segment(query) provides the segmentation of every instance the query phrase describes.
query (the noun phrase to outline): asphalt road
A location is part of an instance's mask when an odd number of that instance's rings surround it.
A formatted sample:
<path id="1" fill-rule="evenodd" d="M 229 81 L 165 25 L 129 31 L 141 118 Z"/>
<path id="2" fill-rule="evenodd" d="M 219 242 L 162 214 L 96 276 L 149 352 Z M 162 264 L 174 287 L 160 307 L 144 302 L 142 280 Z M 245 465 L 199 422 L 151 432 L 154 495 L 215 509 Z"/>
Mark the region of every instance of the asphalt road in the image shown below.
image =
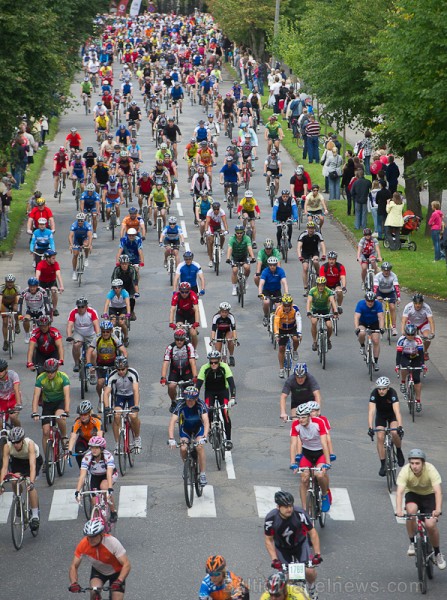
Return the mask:
<path id="1" fill-rule="evenodd" d="M 120 517 L 115 532 L 127 550 L 132 564 L 126 597 L 134 600 L 153 598 L 190 600 L 197 597 L 207 555 L 221 553 L 226 557 L 230 568 L 250 582 L 253 598 L 260 597 L 266 577 L 272 572 L 263 541 L 263 514 L 273 503 L 274 489 L 292 490 L 298 500 L 298 480 L 289 470 L 288 427 L 280 427 L 279 396 L 283 382 L 278 378 L 278 363 L 263 326 L 256 288 L 251 281 L 244 310 L 231 295 L 230 269 L 225 263 L 218 278 L 207 266 L 206 250 L 198 244 L 198 232 L 193 223 L 184 161 L 179 160 L 180 198 L 174 202 L 173 212 L 185 221 L 188 243 L 203 267 L 207 283 L 199 342 L 199 366 L 206 358 L 205 336 L 209 335 L 211 318 L 222 300 L 233 303 L 241 345 L 236 354 L 235 376 L 239 402 L 233 413 L 234 448 L 227 461 L 227 468 L 218 473 L 209 447 L 205 498 L 188 513 L 184 499 L 179 455 L 166 449 L 169 398 L 159 383 L 163 351 L 172 338 L 168 320 L 171 291 L 162 256 L 153 230 L 144 244 L 145 260 L 137 309 L 138 320 L 132 327 L 129 354 L 131 364 L 141 375 L 143 451 L 133 470 L 116 484 Z M 418 596 L 414 560 L 406 556 L 408 542 L 403 524 L 397 524 L 385 480 L 377 476 L 379 464 L 375 448 L 366 434 L 368 398 L 371 387 L 353 332 L 353 310 L 362 293 L 354 250 L 338 228 L 328 221 L 323 230 L 328 249 L 336 249 L 348 272 L 348 290 L 338 332 L 325 371 L 321 370 L 316 353 L 312 352 L 309 324 L 304 316 L 304 339 L 299 353 L 321 385 L 324 413 L 330 419 L 336 460 L 330 473 L 334 504 L 324 530 L 320 532 L 323 561 L 318 573 L 318 588 L 320 599 L 387 600 L 392 596 L 406 599 Z M 78 470 L 74 466 L 49 489 L 42 476 L 38 483 L 42 524 L 36 540 L 27 532 L 23 549 L 17 553 L 12 545 L 7 515 L 8 497 L 0 498 L 0 578 L 3 598 L 68 598 L 68 569 L 75 545 L 82 536 L 83 512 L 77 513 L 71 492 L 75 487 Z M 95 146 L 91 118 L 78 106 L 62 117 L 60 133 L 52 143 L 39 186 L 57 217 L 56 243 L 66 289 L 59 302 L 60 317 L 54 323 L 64 332 L 67 315 L 79 294 L 86 295 L 94 308 L 101 312 L 112 272 L 117 245 L 101 224 L 81 290 L 72 281 L 67 235 L 76 213 L 73 198 L 67 188 L 60 206 L 52 197 L 52 155 L 73 125 L 78 128 L 85 141 Z M 438 336 L 431 347 L 432 360 L 423 391 L 424 410 L 413 425 L 404 406 L 404 454 L 413 447 L 422 447 L 444 477 L 447 471 L 445 451 L 445 381 L 435 365 L 446 366 Z M 29 420 L 34 376 L 25 370 L 26 348 L 21 335 L 11 365 L 21 374 L 25 408 L 22 420 L 29 436 L 40 442 L 40 428 Z M 262 218 L 257 223 L 259 241 L 275 235 L 260 160 L 251 186 L 261 206 Z M 22 234 L 12 264 L 1 263 L 3 273 L 14 269 L 22 285 L 32 273 L 26 235 Z M 294 252 L 286 269 L 291 292 L 305 313 L 300 265 Z M 185 143 L 204 112 L 186 103 L 180 124 Z M 139 139 L 146 169 L 152 165 L 155 149 L 145 121 Z M 379 375 L 393 375 L 395 349 L 382 344 Z M 431 598 L 444 598 L 445 574 L 437 570 L 428 590 Z M 282 187 L 287 187 L 294 166 L 284 151 Z M 80 398 L 79 381 L 72 378 L 72 414 Z M 222 165 L 225 139 L 221 134 L 218 164 Z M 72 363 L 67 345 L 66 372 L 72 376 Z M 88 584 L 88 568 L 82 567 L 81 585 Z M 222 201 L 222 190 L 216 184 L 214 197 Z M 260 141 L 259 157 L 265 158 L 265 143 Z M 78 95 L 79 84 L 72 91 Z M 88 396 L 96 402 L 93 391 Z M 112 446 L 111 433 L 106 436 Z"/>

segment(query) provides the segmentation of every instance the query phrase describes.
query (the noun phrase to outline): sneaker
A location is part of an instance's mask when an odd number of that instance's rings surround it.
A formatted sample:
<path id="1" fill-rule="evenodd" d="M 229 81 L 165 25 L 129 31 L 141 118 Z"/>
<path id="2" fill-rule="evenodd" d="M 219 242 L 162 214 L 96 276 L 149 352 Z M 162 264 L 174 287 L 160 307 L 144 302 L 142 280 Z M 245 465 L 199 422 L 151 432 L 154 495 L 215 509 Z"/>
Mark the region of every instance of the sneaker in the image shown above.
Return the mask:
<path id="1" fill-rule="evenodd" d="M 294 349 L 292 356 L 293 361 L 296 362 L 299 360 L 299 355 L 297 350 L 295 351 Z"/>
<path id="2" fill-rule="evenodd" d="M 4 341 L 3 346 L 3 351 L 6 351 L 4 352 L 8 351 L 9 347 L 8 342 L 6 341 Z"/>
<path id="3" fill-rule="evenodd" d="M 77 273 L 74 271 L 73 270 L 72 276 L 72 280 L 75 281 L 77 280 Z"/>
<path id="4" fill-rule="evenodd" d="M 268 323 L 269 322 L 268 317 L 264 316 L 263 321 L 263 326 L 266 327 L 267 327 Z M 3 349 L 5 350 L 5 346 Z M 7 351 L 7 348 L 6 349 Z"/>
<path id="5" fill-rule="evenodd" d="M 203 245 L 205 244 L 205 240 L 203 236 L 200 238 L 200 244 Z"/>
<path id="6" fill-rule="evenodd" d="M 279 369 L 279 373 L 278 374 L 279 378 L 284 378 L 284 369 Z"/>
<path id="7" fill-rule="evenodd" d="M 317 351 L 317 344 L 318 343 L 314 342 L 312 344 L 312 351 Z"/>
<path id="8" fill-rule="evenodd" d="M 412 542 L 411 542 L 407 551 L 407 555 L 410 556 L 415 556 L 415 544 Z"/>
<path id="9" fill-rule="evenodd" d="M 28 333 L 25 333 L 25 344 L 29 344 L 31 335 L 28 331 Z"/>
<path id="10" fill-rule="evenodd" d="M 424 360 L 425 362 L 429 360 L 429 354 L 428 352 L 424 352 Z"/>
<path id="11" fill-rule="evenodd" d="M 235 285 L 233 285 L 232 292 L 232 296 L 236 296 L 237 294 L 237 286 Z"/>
<path id="12" fill-rule="evenodd" d="M 378 363 L 374 363 L 374 370 L 375 372 L 379 371 L 379 367 Z"/>
<path id="13" fill-rule="evenodd" d="M 134 311 L 132 311 L 131 314 L 130 321 L 136 321 L 137 318 Z"/>
<path id="14" fill-rule="evenodd" d="M 79 365 L 77 365 L 75 364 L 73 368 L 73 372 L 76 373 L 78 373 L 80 370 Z"/>
<path id="15" fill-rule="evenodd" d="M 378 473 L 380 477 L 385 477 L 386 473 L 386 469 L 385 464 L 382 464 Z"/>
<path id="16" fill-rule="evenodd" d="M 110 522 L 111 523 L 116 523 L 118 519 L 118 516 L 116 511 L 111 511 Z"/>
<path id="17" fill-rule="evenodd" d="M 62 185 L 63 189 L 66 189 L 66 184 L 67 183 L 63 182 L 63 187 Z M 90 109 L 89 112 L 90 114 Z"/>
<path id="18" fill-rule="evenodd" d="M 418 413 L 422 412 L 422 406 L 420 401 L 416 401 L 416 412 Z"/>
<path id="19" fill-rule="evenodd" d="M 116 223 L 117 226 L 120 226 L 121 224 L 120 218 L 117 218 Z"/>
<path id="20" fill-rule="evenodd" d="M 307 297 L 308 295 L 308 289 L 306 286 L 304 289 L 303 297 Z"/>
<path id="21" fill-rule="evenodd" d="M 331 506 L 332 504 L 332 494 L 330 489 L 329 488 L 327 493 L 329 500 Z"/>
<path id="22" fill-rule="evenodd" d="M 265 188 L 268 193 L 269 190 L 269 186 L 265 186 L 267 187 Z"/>
<path id="23" fill-rule="evenodd" d="M 85 259 L 84 266 L 87 267 L 89 266 L 89 260 L 87 259 Z"/>
<path id="24" fill-rule="evenodd" d="M 135 448 L 137 449 L 141 449 L 142 447 L 141 437 L 135 437 L 134 442 Z"/>
<path id="25" fill-rule="evenodd" d="M 233 449 L 233 445 L 232 441 L 227 439 L 227 440 L 224 441 L 224 444 L 225 450 L 230 451 Z"/>
<path id="26" fill-rule="evenodd" d="M 206 475 L 205 473 L 201 473 L 199 477 L 199 482 L 201 486 L 206 486 L 207 484 L 207 480 Z"/>
<path id="27" fill-rule="evenodd" d="M 363 291 L 365 288 L 365 286 L 363 282 L 362 281 L 361 288 Z"/>
<path id="28" fill-rule="evenodd" d="M 397 331 L 396 327 L 392 327 L 392 336 L 397 336 Z"/>
<path id="29" fill-rule="evenodd" d="M 229 366 L 235 366 L 235 361 L 234 356 L 230 356 L 229 359 Z"/>
<path id="30" fill-rule="evenodd" d="M 58 193 L 56 191 L 54 194 L 54 198 L 57 198 L 58 197 Z"/>
<path id="31" fill-rule="evenodd" d="M 404 466 L 405 462 L 405 458 L 402 452 L 401 448 L 397 448 L 397 458 L 398 466 L 400 467 Z"/>
<path id="32" fill-rule="evenodd" d="M 174 411 L 176 407 L 177 403 L 175 401 L 171 401 L 171 405 L 169 409 L 169 411 L 171 414 L 175 412 Z"/>
<path id="33" fill-rule="evenodd" d="M 289 250 L 290 249 L 292 249 L 292 244 L 290 240 L 288 243 Z"/>
<path id="34" fill-rule="evenodd" d="M 444 570 L 446 567 L 446 562 L 442 553 L 440 553 L 434 557 L 437 565 L 440 570 Z"/>
<path id="35" fill-rule="evenodd" d="M 405 383 L 401 383 L 400 386 L 400 391 L 403 393 L 407 392 L 406 391 L 406 387 Z"/>
<path id="36" fill-rule="evenodd" d="M 56 309 L 54 309 L 53 312 L 53 316 L 59 316 L 59 311 Z"/>
<path id="37" fill-rule="evenodd" d="M 314 584 L 308 584 L 306 585 L 309 597 L 312 600 L 318 600 L 318 594 L 316 590 L 316 585 Z"/>
<path id="38" fill-rule="evenodd" d="M 94 238 L 92 239 L 97 239 L 97 237 L 98 237 L 96 232 L 94 232 L 92 237 Z"/>
<path id="39" fill-rule="evenodd" d="M 36 531 L 39 529 L 40 523 L 40 519 L 37 517 L 33 517 L 30 521 L 30 527 L 31 531 Z M 444 567 L 441 568 L 445 568 L 445 561 L 444 563 Z"/>
<path id="40" fill-rule="evenodd" d="M 343 314 L 343 308 L 340 306 L 338 306 L 338 314 L 341 315 Z"/>
<path id="41" fill-rule="evenodd" d="M 115 444 L 114 455 L 118 455 L 119 452 L 118 443 Z"/>
<path id="42" fill-rule="evenodd" d="M 321 508 L 322 512 L 328 512 L 330 509 L 330 504 L 329 499 L 327 494 L 323 496 L 322 497 L 322 504 Z"/>
<path id="43" fill-rule="evenodd" d="M 328 350 L 332 349 L 332 344 L 330 340 L 328 340 Z"/>
<path id="44" fill-rule="evenodd" d="M 208 264 L 209 268 L 213 268 L 214 264 L 212 260 L 210 260 Z"/>
<path id="45" fill-rule="evenodd" d="M 72 195 L 75 196 L 75 191 L 74 188 L 72 191 Z"/>

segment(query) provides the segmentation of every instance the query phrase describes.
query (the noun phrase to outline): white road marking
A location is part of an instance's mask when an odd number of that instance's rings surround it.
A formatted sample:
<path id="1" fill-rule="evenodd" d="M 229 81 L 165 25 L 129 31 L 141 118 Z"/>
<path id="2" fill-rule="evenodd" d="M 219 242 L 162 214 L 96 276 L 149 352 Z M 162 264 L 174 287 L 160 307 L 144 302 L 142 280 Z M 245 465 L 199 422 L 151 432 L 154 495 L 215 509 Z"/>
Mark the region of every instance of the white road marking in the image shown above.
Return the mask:
<path id="1" fill-rule="evenodd" d="M 274 496 L 277 491 L 281 491 L 279 487 L 267 486 L 256 486 L 255 484 L 254 488 L 257 506 L 258 514 L 260 518 L 264 518 L 271 510 L 275 508 Z"/>
<path id="2" fill-rule="evenodd" d="M 179 202 L 176 203 L 177 209 L 177 211 L 180 217 L 183 217 L 184 215 L 182 206 L 183 205 Z"/>
<path id="3" fill-rule="evenodd" d="M 225 454 L 225 463 L 228 479 L 236 479 L 235 471 L 232 456 L 231 451 L 226 451 Z"/>
<path id="4" fill-rule="evenodd" d="M 207 322 L 203 302 L 201 298 L 200 297 L 198 302 L 200 319 L 201 326 L 202 328 L 207 329 Z"/>
<path id="5" fill-rule="evenodd" d="M 49 517 L 49 521 L 54 521 L 73 520 L 77 519 L 79 506 L 75 499 L 75 489 L 58 489 L 53 491 L 53 495 Z"/>
<path id="6" fill-rule="evenodd" d="M 184 240 L 188 238 L 188 236 L 186 228 L 186 224 L 185 220 L 181 220 L 181 226 L 183 233 Z"/>
<path id="7" fill-rule="evenodd" d="M 190 246 L 188 242 L 185 242 L 185 251 L 190 251 Z"/>
<path id="8" fill-rule="evenodd" d="M 396 491 L 391 492 L 393 493 L 389 493 L 390 500 L 392 504 L 393 509 L 393 513 L 395 516 L 396 510 Z M 395 517 L 396 520 L 398 524 L 405 524 L 406 520 L 398 517 Z"/>
<path id="9" fill-rule="evenodd" d="M 0 523 L 7 523 L 13 498 L 13 492 L 5 492 L 0 498 Z"/>
<path id="10" fill-rule="evenodd" d="M 217 516 L 215 503 L 213 486 L 208 485 L 203 488 L 203 493 L 201 497 L 197 497 L 195 494 L 193 506 L 188 510 L 188 516 L 194 518 L 212 518 Z"/>
<path id="11" fill-rule="evenodd" d="M 206 336 L 204 337 L 204 341 L 206 352 L 206 356 L 212 350 L 212 346 L 210 344 L 210 337 Z M 200 303 L 200 300 L 199 301 Z"/>
<path id="12" fill-rule="evenodd" d="M 133 486 L 122 486 L 120 489 L 118 514 L 120 518 L 124 517 L 143 518 L 147 517 L 147 490 L 148 486 L 144 485 L 135 485 Z"/>
<path id="13" fill-rule="evenodd" d="M 349 496 L 348 490 L 345 488 L 331 488 L 332 496 L 332 504 L 330 510 L 327 514 L 332 520 L 343 521 L 354 521 L 355 518 Z"/>

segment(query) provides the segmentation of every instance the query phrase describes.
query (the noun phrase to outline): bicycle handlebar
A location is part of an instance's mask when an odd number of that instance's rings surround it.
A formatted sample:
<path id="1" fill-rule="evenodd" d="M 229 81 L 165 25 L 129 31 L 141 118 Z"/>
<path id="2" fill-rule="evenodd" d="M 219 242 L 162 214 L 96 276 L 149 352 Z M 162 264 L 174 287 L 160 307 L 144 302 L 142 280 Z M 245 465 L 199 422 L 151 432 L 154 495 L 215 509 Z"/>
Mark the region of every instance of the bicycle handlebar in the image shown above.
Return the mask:
<path id="1" fill-rule="evenodd" d="M 13 414 L 13 413 L 21 411 L 23 407 L 22 405 L 16 405 L 15 407 L 9 408 L 3 411 L 0 411 L 0 415 Z"/>
<path id="2" fill-rule="evenodd" d="M 413 514 L 407 514 L 400 517 L 399 518 L 407 520 L 414 519 L 412 518 L 416 517 L 419 519 L 426 518 L 433 518 L 433 514 L 431 513 L 417 513 Z M 441 512 L 439 516 L 441 516 L 443 512 Z M 398 517 L 397 513 L 394 515 Z"/>

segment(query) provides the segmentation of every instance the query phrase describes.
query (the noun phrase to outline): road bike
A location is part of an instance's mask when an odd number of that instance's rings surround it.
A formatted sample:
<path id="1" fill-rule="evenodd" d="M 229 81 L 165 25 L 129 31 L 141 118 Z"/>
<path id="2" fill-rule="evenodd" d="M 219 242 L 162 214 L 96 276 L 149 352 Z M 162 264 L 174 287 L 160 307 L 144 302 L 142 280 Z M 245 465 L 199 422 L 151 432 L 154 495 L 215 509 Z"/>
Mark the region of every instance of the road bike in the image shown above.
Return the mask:
<path id="1" fill-rule="evenodd" d="M 191 378 L 190 380 L 170 381 L 166 382 L 169 384 L 174 383 L 176 384 L 176 397 L 175 401 L 171 402 L 170 412 L 173 413 L 178 403 L 184 400 L 184 389 L 189 386 L 194 384 Z"/>
<path id="2" fill-rule="evenodd" d="M 129 413 L 135 413 L 139 411 L 139 407 L 135 406 L 130 409 L 125 409 L 118 411 L 114 409 L 113 414 L 120 417 L 120 422 L 118 438 L 118 459 L 120 472 L 123 477 L 127 472 L 127 462 L 131 468 L 134 466 L 135 458 L 135 454 L 139 453 L 139 449 L 135 448 L 135 436 L 131 426 Z"/>
<path id="3" fill-rule="evenodd" d="M 307 283 L 307 289 L 308 291 L 314 287 L 316 286 L 317 273 L 316 270 L 314 262 L 312 259 L 307 259 L 306 262 L 308 262 Z"/>
<path id="4" fill-rule="evenodd" d="M 108 384 L 108 380 L 113 369 L 112 365 L 106 368 L 104 380 L 104 385 L 101 392 L 101 396 L 98 403 L 98 408 L 97 412 L 101 420 L 103 426 L 104 432 L 107 432 L 109 427 L 110 421 L 110 414 L 106 415 L 105 409 L 104 398 L 104 391 Z M 110 408 L 113 410 L 116 393 L 115 387 L 113 385 L 111 392 L 111 401 Z M 90 384 L 93 385 L 91 377 L 88 368 L 87 370 L 87 377 Z M 95 367 L 95 369 L 102 369 L 105 367 Z M 117 327 L 117 328 L 121 333 L 121 328 Z"/>
<path id="5" fill-rule="evenodd" d="M 434 551 L 428 536 L 425 523 L 425 519 L 432 518 L 432 513 L 417 513 L 413 515 L 404 515 L 403 519 L 408 520 L 417 519 L 417 529 L 415 537 L 415 562 L 417 570 L 419 586 L 422 594 L 427 594 L 427 579 L 433 579 L 434 573 L 433 565 L 435 564 L 435 558 Z"/>
<path id="6" fill-rule="evenodd" d="M 117 215 L 115 203 L 113 203 L 110 208 L 109 221 L 108 228 L 111 232 L 113 241 L 115 238 L 115 229 L 117 226 Z"/>
<path id="7" fill-rule="evenodd" d="M 391 345 L 392 329 L 392 322 L 390 308 L 390 303 L 388 298 L 384 298 L 383 301 L 384 323 L 384 327 L 389 345 Z"/>
<path id="8" fill-rule="evenodd" d="M 176 101 L 172 101 L 172 107 L 174 115 L 175 122 L 178 124 L 179 122 L 179 116 L 180 112 L 179 103 Z"/>
<path id="9" fill-rule="evenodd" d="M 293 364 L 293 340 L 294 334 L 284 334 L 279 337 L 283 338 L 287 338 L 285 349 L 284 360 L 284 369 L 286 373 L 286 377 L 290 377 L 289 376 L 292 370 Z"/>
<path id="10" fill-rule="evenodd" d="M 310 472 L 308 487 L 306 494 L 306 510 L 314 524 L 318 521 L 321 527 L 324 528 L 326 523 L 326 513 L 322 511 L 322 492 L 318 480 L 315 476 L 315 473 L 323 472 L 326 470 L 320 467 L 306 467 L 297 469 L 298 473 Z"/>
<path id="11" fill-rule="evenodd" d="M 227 233 L 220 230 L 214 230 L 213 234 L 209 234 L 213 236 L 213 248 L 212 253 L 214 269 L 217 277 L 219 274 L 221 258 L 221 242 L 220 240 L 221 236 Z"/>
<path id="12" fill-rule="evenodd" d="M 16 336 L 15 327 L 15 317 L 18 313 L 17 312 L 8 310 L 7 312 L 2 312 L 1 315 L 2 317 L 6 317 L 7 321 L 7 337 L 6 342 L 7 340 L 8 346 L 9 358 L 12 359 L 14 350 L 15 336 Z"/>
<path id="13" fill-rule="evenodd" d="M 39 416 L 39 420 L 50 420 L 50 429 L 45 451 L 45 473 L 47 482 L 50 487 L 54 484 L 55 479 L 56 469 L 59 476 L 63 476 L 66 465 L 66 454 L 60 430 L 58 424 L 58 419 L 67 417 L 67 413 L 62 413 L 59 415 L 51 415 Z"/>
<path id="14" fill-rule="evenodd" d="M 321 365 L 324 370 L 326 366 L 326 356 L 328 352 L 328 335 L 326 323 L 326 319 L 331 318 L 331 314 L 322 315 L 318 314 L 313 316 L 318 319 L 317 328 L 317 350 L 319 358 Z"/>
<path id="15" fill-rule="evenodd" d="M 126 176 L 122 178 L 122 184 L 123 196 L 125 201 L 126 209 L 128 206 L 130 201 L 131 203 L 132 201 L 132 196 L 129 184 L 129 181 L 127 176 Z"/>
<path id="16" fill-rule="evenodd" d="M 244 306 L 244 300 L 246 292 L 246 284 L 247 286 L 245 271 L 245 263 L 238 261 L 236 262 L 232 262 L 232 267 L 237 267 L 237 279 L 236 288 L 238 301 L 242 309 Z"/>
<path id="17" fill-rule="evenodd" d="M 273 207 L 276 198 L 277 190 L 277 183 L 275 182 L 279 181 L 279 176 L 276 176 L 270 175 L 270 181 L 268 191 L 268 196 L 270 200 L 271 207 Z"/>
<path id="18" fill-rule="evenodd" d="M 82 194 L 82 190 L 81 183 L 78 177 L 73 176 L 71 178 L 75 177 L 76 181 L 75 182 L 74 194 L 76 206 L 76 210 L 79 211 L 80 203 L 80 199 Z"/>
<path id="19" fill-rule="evenodd" d="M 372 338 L 372 335 L 376 333 L 381 333 L 381 330 L 374 330 L 367 328 L 365 332 L 366 333 L 366 337 L 364 353 L 364 358 L 368 370 L 370 381 L 374 380 L 373 379 L 375 361 L 374 358 L 374 346 Z"/>
<path id="20" fill-rule="evenodd" d="M 75 246 L 71 249 L 77 249 L 78 253 L 76 267 L 76 273 L 78 285 L 80 288 L 82 281 L 82 277 L 85 271 L 85 249 L 83 245 L 81 246 Z"/>
<path id="21" fill-rule="evenodd" d="M 178 252 L 179 246 L 175 244 L 171 244 L 167 247 L 168 251 L 168 255 L 166 259 L 166 268 L 169 275 L 169 280 L 172 287 L 174 279 L 177 263 L 176 265 L 176 256 L 175 252 Z"/>
<path id="22" fill-rule="evenodd" d="M 374 282 L 375 270 L 374 266 L 375 262 L 374 260 L 374 264 L 371 262 L 370 257 L 367 257 L 367 269 L 365 278 L 364 283 L 364 290 L 365 292 L 370 291 L 374 291 Z"/>
<path id="23" fill-rule="evenodd" d="M 101 600 L 102 596 L 101 592 L 105 592 L 108 591 L 109 593 L 108 597 L 109 599 L 110 600 L 112 599 L 112 590 L 110 586 L 93 586 L 95 587 L 90 587 L 80 588 L 80 592 L 78 593 L 94 592 L 93 596 L 91 596 L 93 600 Z M 70 588 L 67 589 L 70 590 Z"/>
<path id="24" fill-rule="evenodd" d="M 277 306 L 281 300 L 281 296 L 270 296 L 269 298 L 270 302 L 269 307 L 269 311 L 267 327 L 267 331 L 273 345 L 275 350 L 277 346 L 276 338 L 274 332 L 274 317 Z M 263 301 L 266 297 L 262 294 L 261 298 Z"/>
<path id="25" fill-rule="evenodd" d="M 89 94 L 85 93 L 82 94 L 84 108 L 85 110 L 85 114 L 88 115 L 90 111 L 90 106 L 91 102 Z"/>
<path id="26" fill-rule="evenodd" d="M 245 161 L 244 163 L 243 170 L 243 174 L 242 172 L 244 185 L 245 190 L 248 190 L 250 187 L 250 182 L 252 174 L 251 167 L 249 161 Z"/>
<path id="27" fill-rule="evenodd" d="M 30 485 L 29 478 L 11 473 L 7 473 L 4 480 L 0 484 L 3 488 L 5 483 L 12 483 L 13 497 L 11 508 L 11 531 L 13 544 L 16 550 L 21 550 L 23 543 L 25 530 L 29 527 L 33 537 L 38 536 L 38 529 L 31 529 L 30 524 L 32 517 L 32 510 L 30 506 L 30 502 L 28 486 Z"/>
<path id="28" fill-rule="evenodd" d="M 58 177 L 58 184 L 56 194 L 57 192 L 58 200 L 59 205 L 61 202 L 62 193 L 63 185 L 63 175 L 62 171 L 60 171 Z"/>
<path id="29" fill-rule="evenodd" d="M 285 221 L 277 222 L 277 227 L 281 229 L 281 233 L 279 245 L 279 249 L 282 257 L 286 264 L 288 260 L 289 242 L 288 231 L 289 227 L 293 222 L 292 218 Z"/>
<path id="30" fill-rule="evenodd" d="M 140 196 L 141 200 L 141 204 L 142 206 L 141 211 L 141 215 L 143 219 L 145 227 L 146 233 L 147 236 L 148 234 L 148 229 L 151 223 L 150 222 L 149 215 L 148 196 L 147 194 L 143 194 Z"/>
<path id="31" fill-rule="evenodd" d="M 233 115 L 231 115 L 225 120 L 227 121 L 226 128 L 226 134 L 230 141 L 232 139 L 233 125 L 234 127 L 233 119 Z"/>
<path id="32" fill-rule="evenodd" d="M 385 462 L 387 485 L 389 493 L 391 493 L 394 485 L 396 484 L 397 474 L 397 456 L 396 449 L 394 445 L 391 433 L 394 431 L 398 431 L 398 428 L 376 428 L 372 430 L 376 433 L 381 432 L 385 433 L 384 443 L 385 453 Z"/>
<path id="33" fill-rule="evenodd" d="M 198 497 L 201 497 L 203 492 L 203 487 L 200 482 L 199 464 L 198 461 L 197 450 L 198 442 L 191 440 L 182 441 L 176 445 L 179 448 L 186 445 L 187 451 L 187 455 L 184 461 L 183 475 L 184 491 L 185 499 L 187 507 L 190 508 L 193 506 L 194 496 L 194 489 Z"/>
<path id="34" fill-rule="evenodd" d="M 164 226 L 162 212 L 161 214 L 162 209 L 158 206 L 155 206 L 153 210 L 157 212 L 154 215 L 155 224 L 157 233 L 157 239 L 159 240 L 161 236 L 163 229 Z"/>
<path id="35" fill-rule="evenodd" d="M 236 204 L 235 199 L 235 197 L 232 188 L 232 184 L 230 183 L 224 183 L 225 197 L 225 201 L 226 201 L 229 218 L 232 218 L 232 214 Z"/>
<path id="36" fill-rule="evenodd" d="M 404 398 L 407 402 L 410 414 L 414 423 L 415 420 L 416 400 L 415 391 L 415 387 L 413 375 L 413 371 L 422 371 L 422 367 L 414 367 L 408 366 L 404 368 L 407 372 L 405 384 L 406 389 L 404 393 Z M 403 368 L 401 366 L 401 371 Z"/>
<path id="37" fill-rule="evenodd" d="M 81 383 L 81 397 L 82 401 L 85 397 L 85 393 L 89 391 L 88 390 L 89 378 L 86 357 L 87 343 L 82 341 L 79 363 L 79 379 Z M 66 341 L 70 343 L 74 342 L 74 337 L 67 337 Z"/>
<path id="38" fill-rule="evenodd" d="M 104 533 L 109 534 L 112 529 L 112 525 L 110 521 L 111 515 L 111 510 L 108 496 L 109 494 L 107 490 L 100 490 L 96 489 L 92 490 L 88 489 L 83 489 L 79 495 L 82 499 L 84 505 L 84 509 L 88 520 L 98 520 L 102 522 L 104 527 Z M 86 508 L 91 507 L 90 513 L 87 516 Z"/>
<path id="39" fill-rule="evenodd" d="M 214 395 L 214 403 L 211 409 L 213 412 L 213 418 L 210 424 L 209 438 L 209 442 L 214 450 L 217 469 L 221 471 L 222 464 L 222 460 L 225 460 L 225 453 L 226 449 L 225 447 L 226 439 L 224 423 L 222 411 L 229 410 L 228 406 L 220 404 L 218 395 Z"/>
<path id="40" fill-rule="evenodd" d="M 13 427 L 9 421 L 10 415 L 21 411 L 23 407 L 21 405 L 17 405 L 13 407 L 0 412 L 1 425 L 0 434 L 0 439 L 4 439 L 4 440 L 8 441 L 9 437 L 9 432 Z M 0 454 L 3 451 L 3 446 L 0 445 Z M 0 465 L 2 462 L 2 453 L 0 455 Z"/>

